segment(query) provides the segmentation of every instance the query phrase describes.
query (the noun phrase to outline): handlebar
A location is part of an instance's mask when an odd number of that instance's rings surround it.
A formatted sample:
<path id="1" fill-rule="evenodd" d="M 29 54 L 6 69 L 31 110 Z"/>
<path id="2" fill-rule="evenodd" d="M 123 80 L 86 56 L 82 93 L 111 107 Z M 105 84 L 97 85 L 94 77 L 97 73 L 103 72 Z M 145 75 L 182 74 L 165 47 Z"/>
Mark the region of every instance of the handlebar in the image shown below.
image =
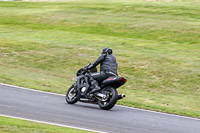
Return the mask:
<path id="1" fill-rule="evenodd" d="M 76 75 L 78 76 L 84 74 L 91 72 L 97 72 L 97 68 L 96 67 L 91 69 L 91 70 L 87 68 L 92 64 L 90 62 L 89 64 L 85 66 L 78 71 Z"/>

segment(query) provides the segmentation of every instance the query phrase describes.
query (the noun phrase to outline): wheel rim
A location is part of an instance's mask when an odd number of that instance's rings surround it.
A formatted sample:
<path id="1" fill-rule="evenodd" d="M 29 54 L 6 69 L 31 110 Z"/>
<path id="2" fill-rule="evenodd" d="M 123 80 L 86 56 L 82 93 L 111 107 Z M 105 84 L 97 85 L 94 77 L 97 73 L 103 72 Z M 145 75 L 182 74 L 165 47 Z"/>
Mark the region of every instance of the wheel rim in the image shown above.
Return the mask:
<path id="1" fill-rule="evenodd" d="M 109 92 L 110 93 L 106 95 L 109 95 L 107 100 L 105 101 L 103 101 L 101 102 L 103 106 L 104 104 L 104 106 L 108 104 L 109 104 L 109 103 L 112 98 L 113 94 L 112 90 L 105 90 Z"/>
<path id="2" fill-rule="evenodd" d="M 69 100 L 72 100 L 76 97 L 76 93 L 73 93 L 74 89 L 73 87 L 69 92 L 68 95 Z"/>

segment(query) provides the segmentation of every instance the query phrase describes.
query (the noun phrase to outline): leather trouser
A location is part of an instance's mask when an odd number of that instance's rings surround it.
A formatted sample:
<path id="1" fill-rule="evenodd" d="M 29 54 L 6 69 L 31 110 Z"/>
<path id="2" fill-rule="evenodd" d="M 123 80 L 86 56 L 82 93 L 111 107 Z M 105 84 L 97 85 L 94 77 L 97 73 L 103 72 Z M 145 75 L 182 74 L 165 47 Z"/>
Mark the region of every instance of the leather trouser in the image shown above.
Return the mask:
<path id="1" fill-rule="evenodd" d="M 113 76 L 117 76 L 118 75 L 108 71 L 102 71 L 100 72 L 92 73 L 91 76 L 90 81 L 91 85 L 91 89 L 97 89 L 99 86 L 99 82 L 100 82 L 108 78 L 109 77 Z"/>

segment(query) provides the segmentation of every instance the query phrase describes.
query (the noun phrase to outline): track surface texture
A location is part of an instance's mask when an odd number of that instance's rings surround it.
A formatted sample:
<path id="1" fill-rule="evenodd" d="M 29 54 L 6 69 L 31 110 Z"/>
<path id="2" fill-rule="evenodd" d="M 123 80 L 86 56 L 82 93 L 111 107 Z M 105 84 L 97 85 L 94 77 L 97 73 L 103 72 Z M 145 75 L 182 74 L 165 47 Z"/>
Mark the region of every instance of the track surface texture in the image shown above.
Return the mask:
<path id="1" fill-rule="evenodd" d="M 61 124 L 63 125 L 74 126 L 94 130 L 111 133 L 200 133 L 200 119 L 196 119 L 161 113 L 156 112 L 124 107 L 120 106 L 116 106 L 109 111 L 101 110 L 97 105 L 82 103 L 79 102 L 73 105 L 70 105 L 65 102 L 65 96 L 59 95 L 34 91 L 23 89 L 16 87 L 0 84 L 0 114 L 13 116 L 42 121 Z"/>

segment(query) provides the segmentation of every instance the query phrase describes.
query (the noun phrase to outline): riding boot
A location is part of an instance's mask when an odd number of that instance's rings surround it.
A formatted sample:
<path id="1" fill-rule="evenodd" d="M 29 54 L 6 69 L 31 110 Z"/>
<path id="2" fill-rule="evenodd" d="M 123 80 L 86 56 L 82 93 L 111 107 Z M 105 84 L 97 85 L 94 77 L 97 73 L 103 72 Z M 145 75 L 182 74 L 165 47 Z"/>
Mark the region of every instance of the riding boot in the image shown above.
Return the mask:
<path id="1" fill-rule="evenodd" d="M 92 94 L 101 90 L 101 88 L 95 84 L 94 87 L 95 85 L 94 89 L 93 89 L 88 93 Z"/>

